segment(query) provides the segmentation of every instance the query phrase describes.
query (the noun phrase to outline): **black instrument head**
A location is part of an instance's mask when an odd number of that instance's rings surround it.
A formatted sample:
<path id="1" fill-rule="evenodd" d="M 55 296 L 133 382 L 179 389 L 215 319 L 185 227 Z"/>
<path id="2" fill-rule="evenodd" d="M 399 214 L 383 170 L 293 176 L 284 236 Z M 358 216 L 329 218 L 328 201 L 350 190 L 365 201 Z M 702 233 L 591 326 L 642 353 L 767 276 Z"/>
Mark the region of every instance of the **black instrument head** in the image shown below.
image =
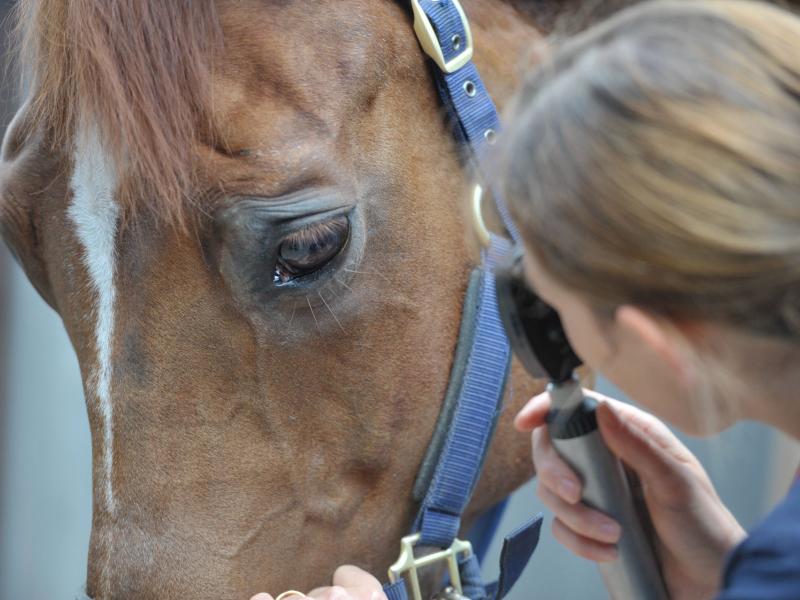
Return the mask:
<path id="1" fill-rule="evenodd" d="M 541 299 L 528 285 L 525 279 L 522 261 L 522 248 L 517 248 L 510 261 L 496 272 L 496 290 L 500 312 L 512 349 L 527 370 L 535 377 L 547 377 L 552 381 L 559 383 L 571 379 L 573 371 L 583 363 L 570 345 L 558 314 L 555 309 Z"/>

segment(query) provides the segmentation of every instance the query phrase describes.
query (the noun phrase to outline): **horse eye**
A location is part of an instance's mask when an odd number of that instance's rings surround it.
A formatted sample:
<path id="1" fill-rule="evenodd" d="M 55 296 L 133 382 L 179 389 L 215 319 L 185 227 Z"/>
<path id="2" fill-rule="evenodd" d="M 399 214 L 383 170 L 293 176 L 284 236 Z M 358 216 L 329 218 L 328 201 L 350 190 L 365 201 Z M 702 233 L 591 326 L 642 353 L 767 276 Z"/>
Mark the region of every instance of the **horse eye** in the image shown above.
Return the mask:
<path id="1" fill-rule="evenodd" d="M 320 270 L 341 252 L 348 240 L 350 227 L 348 217 L 340 216 L 324 222 L 307 226 L 287 236 L 281 243 L 278 249 L 276 262 L 273 278 L 275 284 L 282 285 Z"/>

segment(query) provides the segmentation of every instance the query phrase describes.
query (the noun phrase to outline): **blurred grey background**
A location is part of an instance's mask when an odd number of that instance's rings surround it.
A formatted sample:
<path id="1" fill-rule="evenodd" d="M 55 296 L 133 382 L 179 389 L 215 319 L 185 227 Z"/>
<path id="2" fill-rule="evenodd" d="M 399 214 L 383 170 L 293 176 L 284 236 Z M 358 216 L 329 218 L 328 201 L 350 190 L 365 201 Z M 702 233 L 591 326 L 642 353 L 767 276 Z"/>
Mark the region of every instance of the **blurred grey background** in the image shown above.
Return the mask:
<path id="1" fill-rule="evenodd" d="M 91 513 L 90 437 L 77 362 L 58 316 L 43 303 L 0 243 L 0 600 L 69 600 L 82 585 L 85 575 Z M 745 527 L 754 524 L 785 492 L 800 458 L 797 446 L 756 424 L 742 424 L 713 440 L 688 442 L 709 470 L 722 497 Z M 606 599 L 595 565 L 572 556 L 552 539 L 548 515 L 539 549 L 510 600 L 555 599 Z M 508 532 L 532 514 L 543 510 L 530 483 L 514 495 L 500 531 Z M 7 81 L 0 91 L 1 124 L 8 123 L 12 85 Z M 495 575 L 500 544 L 496 541 L 485 569 L 488 575 Z M 606 381 L 599 381 L 600 392 L 619 397 Z M 0 18 L 11 3 L 0 0 Z"/>

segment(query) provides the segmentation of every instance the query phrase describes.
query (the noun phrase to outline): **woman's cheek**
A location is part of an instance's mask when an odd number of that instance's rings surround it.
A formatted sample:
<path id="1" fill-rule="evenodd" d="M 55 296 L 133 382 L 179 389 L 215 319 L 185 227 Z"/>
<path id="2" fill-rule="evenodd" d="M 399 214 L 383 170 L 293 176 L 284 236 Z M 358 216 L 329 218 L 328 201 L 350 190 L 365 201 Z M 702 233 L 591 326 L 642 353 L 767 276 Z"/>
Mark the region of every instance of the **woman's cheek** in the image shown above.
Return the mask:
<path id="1" fill-rule="evenodd" d="M 562 323 L 570 343 L 575 351 L 588 367 L 597 370 L 602 369 L 610 358 L 611 346 L 607 338 L 607 334 L 600 327 L 595 316 L 589 311 L 576 307 L 561 311 Z"/>

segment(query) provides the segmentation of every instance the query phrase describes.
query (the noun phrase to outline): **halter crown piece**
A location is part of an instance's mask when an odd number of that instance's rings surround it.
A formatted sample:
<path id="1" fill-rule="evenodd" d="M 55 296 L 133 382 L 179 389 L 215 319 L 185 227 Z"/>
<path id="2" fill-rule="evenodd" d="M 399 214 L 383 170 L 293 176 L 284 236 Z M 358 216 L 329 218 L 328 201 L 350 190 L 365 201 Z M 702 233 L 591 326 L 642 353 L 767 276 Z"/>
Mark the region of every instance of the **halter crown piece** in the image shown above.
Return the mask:
<path id="1" fill-rule="evenodd" d="M 457 539 L 463 513 L 475 487 L 500 413 L 511 359 L 511 350 L 499 315 L 493 270 L 511 251 L 510 241 L 487 232 L 480 215 L 482 188 L 477 185 L 472 200 L 476 231 L 485 247 L 482 253 L 482 264 L 471 275 L 463 309 L 461 327 L 448 389 L 436 429 L 415 485 L 414 496 L 421 504 L 410 535 L 402 539 L 400 557 L 389 570 L 390 583 L 383 587 L 389 600 L 410 600 L 422 600 L 418 570 L 439 562 L 447 565 L 448 586 L 435 596 L 435 600 L 502 600 L 522 573 L 538 543 L 542 518 L 539 514 L 505 538 L 501 555 L 500 580 L 487 585 L 481 578 L 480 565 L 505 507 L 505 501 L 480 518 L 467 541 Z M 468 148 L 471 165 L 480 180 L 487 150 L 495 141 L 501 126 L 497 111 L 471 59 L 473 54 L 473 39 L 467 18 L 458 0 L 411 0 L 415 31 L 423 51 L 436 63 L 435 80 L 443 105 L 450 115 L 456 140 Z M 517 242 L 519 234 L 500 195 L 492 190 L 495 204 L 509 234 Z M 416 546 L 435 550 L 420 556 L 415 555 Z"/>

